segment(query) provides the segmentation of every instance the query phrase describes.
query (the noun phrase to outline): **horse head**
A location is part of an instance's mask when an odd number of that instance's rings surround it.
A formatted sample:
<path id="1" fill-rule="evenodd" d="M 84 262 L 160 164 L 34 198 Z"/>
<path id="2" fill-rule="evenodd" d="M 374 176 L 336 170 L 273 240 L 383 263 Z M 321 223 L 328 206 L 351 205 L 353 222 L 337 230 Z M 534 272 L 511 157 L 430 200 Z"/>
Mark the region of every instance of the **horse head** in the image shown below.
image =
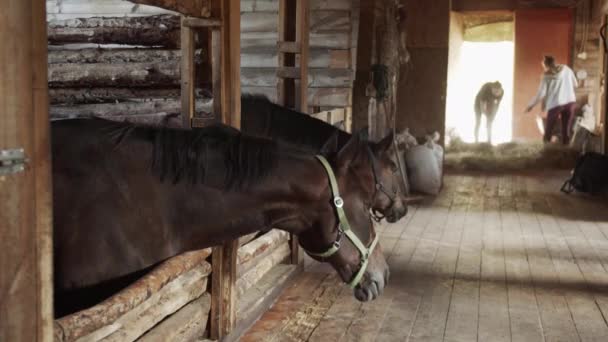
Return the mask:
<path id="1" fill-rule="evenodd" d="M 388 221 L 396 221 L 405 214 L 406 210 L 401 199 L 398 195 L 398 184 L 395 184 L 393 174 L 397 170 L 386 154 L 392 140 L 390 136 L 374 146 L 367 143 L 365 132 L 355 134 L 338 152 L 328 154 L 328 161 L 323 158 L 319 158 L 326 170 L 329 181 L 324 192 L 330 193 L 329 206 L 323 208 L 320 222 L 300 235 L 300 243 L 307 253 L 317 260 L 329 262 L 338 273 L 344 282 L 348 283 L 354 290 L 355 297 L 361 301 L 373 300 L 381 294 L 388 281 L 389 269 L 378 242 L 378 238 L 372 220 L 372 211 L 380 211 L 386 213 Z M 330 140 L 327 145 L 336 145 Z M 326 147 L 325 152 L 333 150 Z"/>

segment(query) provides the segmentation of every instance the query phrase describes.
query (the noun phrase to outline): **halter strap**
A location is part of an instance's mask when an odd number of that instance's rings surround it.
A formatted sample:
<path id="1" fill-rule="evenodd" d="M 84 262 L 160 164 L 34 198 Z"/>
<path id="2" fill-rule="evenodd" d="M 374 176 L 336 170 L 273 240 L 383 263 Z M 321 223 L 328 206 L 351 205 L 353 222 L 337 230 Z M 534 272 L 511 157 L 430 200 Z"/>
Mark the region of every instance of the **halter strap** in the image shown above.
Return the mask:
<path id="1" fill-rule="evenodd" d="M 340 195 L 336 177 L 330 164 L 323 156 L 317 155 L 316 157 L 321 163 L 326 171 L 328 176 L 333 197 L 333 206 L 335 207 L 338 219 L 338 237 L 331 247 L 324 252 L 320 253 L 314 253 L 307 251 L 308 255 L 326 258 L 331 256 L 339 250 L 342 233 L 350 240 L 360 253 L 361 264 L 359 269 L 348 285 L 352 288 L 356 287 L 360 282 L 368 265 L 370 257 L 378 242 L 379 238 L 376 234 L 369 248 L 365 246 L 352 230 L 343 207 L 344 202 Z"/>

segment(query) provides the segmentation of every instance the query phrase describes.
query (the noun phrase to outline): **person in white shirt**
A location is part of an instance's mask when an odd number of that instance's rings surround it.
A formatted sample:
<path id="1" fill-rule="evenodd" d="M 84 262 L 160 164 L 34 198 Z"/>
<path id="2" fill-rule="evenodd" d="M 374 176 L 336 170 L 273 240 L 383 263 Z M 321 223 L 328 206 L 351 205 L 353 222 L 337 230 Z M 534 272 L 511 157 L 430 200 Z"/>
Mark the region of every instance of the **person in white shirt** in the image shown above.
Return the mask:
<path id="1" fill-rule="evenodd" d="M 542 111 L 548 111 L 544 132 L 543 141 L 548 142 L 551 140 L 552 132 L 558 118 L 561 117 L 561 135 L 563 144 L 568 144 L 571 123 L 576 103 L 575 88 L 579 85 L 573 72 L 568 66 L 556 64 L 554 56 L 545 56 L 542 63 L 544 71 L 538 91 L 527 107 L 525 112 L 530 112 L 536 104 L 542 101 Z"/>

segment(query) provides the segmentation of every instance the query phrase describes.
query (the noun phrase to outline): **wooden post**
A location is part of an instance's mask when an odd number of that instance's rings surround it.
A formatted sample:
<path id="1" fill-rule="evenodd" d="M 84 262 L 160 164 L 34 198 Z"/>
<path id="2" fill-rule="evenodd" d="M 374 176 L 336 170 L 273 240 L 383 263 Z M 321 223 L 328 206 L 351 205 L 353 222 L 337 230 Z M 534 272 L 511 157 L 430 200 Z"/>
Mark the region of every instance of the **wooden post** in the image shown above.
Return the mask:
<path id="1" fill-rule="evenodd" d="M 299 61 L 300 72 L 299 81 L 296 81 L 296 86 L 295 107 L 301 112 L 308 113 L 308 106 L 307 102 L 308 96 L 308 68 L 309 46 L 309 0 L 297 0 L 296 19 L 296 41 L 300 48 Z"/>
<path id="2" fill-rule="evenodd" d="M 218 89 L 220 92 L 219 97 L 221 101 L 219 111 L 223 123 L 228 124 L 240 130 L 240 101 L 241 97 L 240 78 L 240 0 L 215 0 L 212 9 L 212 16 L 221 18 L 221 30 L 219 34 L 214 31 L 212 35 L 212 47 L 217 50 L 218 44 L 221 50 L 218 57 L 218 51 L 212 52 L 212 59 L 220 58 L 221 62 L 220 78 L 218 79 L 214 66 L 213 86 L 215 102 L 218 98 Z M 235 325 L 236 317 L 235 292 L 237 255 L 239 244 L 237 239 L 213 248 L 212 261 L 212 294 L 210 328 L 211 339 L 220 339 L 230 333 Z M 214 103 L 214 109 L 219 108 Z"/>
<path id="3" fill-rule="evenodd" d="M 308 67 L 309 45 L 309 0 L 279 0 L 278 40 L 277 45 L 278 50 L 277 89 L 277 102 L 281 105 L 294 108 L 304 113 L 308 113 Z M 291 263 L 300 264 L 303 260 L 301 255 L 297 237 L 292 234 L 291 239 L 292 256 Z M 296 62 L 296 55 L 299 56 Z"/>
<path id="4" fill-rule="evenodd" d="M 28 160 L 24 171 L 0 175 L 0 248 L 0 341 L 53 341 L 52 287 L 51 275 L 52 263 L 51 188 L 47 80 L 46 8 L 44 0 L 8 0 L 0 18 L 0 39 L 2 43 L 0 50 L 0 150 L 7 149 L 23 148 Z"/>
<path id="5" fill-rule="evenodd" d="M 187 18 L 182 17 L 181 22 L 181 30 L 180 34 L 181 38 L 181 50 L 182 54 L 181 63 L 181 111 L 183 126 L 185 128 L 191 128 L 195 109 L 195 65 L 194 63 L 195 51 L 194 30 L 187 25 L 185 25 Z"/>
<path id="6" fill-rule="evenodd" d="M 375 4 L 376 0 L 360 1 L 359 27 L 356 62 L 356 70 L 353 91 L 352 126 L 352 130 L 356 131 L 368 125 L 368 117 L 369 99 L 366 93 L 366 89 L 370 81 L 372 59 L 376 17 L 375 12 Z"/>

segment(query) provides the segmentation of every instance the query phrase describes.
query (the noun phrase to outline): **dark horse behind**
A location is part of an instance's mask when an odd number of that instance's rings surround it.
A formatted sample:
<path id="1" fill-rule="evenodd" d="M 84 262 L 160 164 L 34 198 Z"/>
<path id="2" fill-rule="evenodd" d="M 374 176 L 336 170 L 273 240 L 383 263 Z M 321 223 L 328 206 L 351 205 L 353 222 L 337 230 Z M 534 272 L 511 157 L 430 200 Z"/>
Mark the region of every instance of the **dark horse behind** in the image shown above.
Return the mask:
<path id="1" fill-rule="evenodd" d="M 314 153 L 318 153 L 332 136 L 337 136 L 338 148 L 345 146 L 353 135 L 332 125 L 300 112 L 273 103 L 266 97 L 262 95 L 243 95 L 241 99 L 241 129 L 244 134 L 268 138 L 295 145 Z M 403 196 L 406 188 L 405 184 L 406 180 L 401 170 L 405 165 L 398 166 L 400 162 L 397 156 L 398 152 L 392 144 L 394 136 L 390 134 L 377 143 L 367 142 L 373 149 L 375 145 L 391 146 L 379 158 L 381 165 L 393 170 L 393 183 L 399 185 L 394 192 L 390 190 L 385 192 L 404 208 L 405 212 L 380 212 L 379 214 L 386 217 L 387 221 L 394 223 L 407 213 L 406 201 Z"/>
<path id="2" fill-rule="evenodd" d="M 252 232 L 277 228 L 296 234 L 303 249 L 312 253 L 321 253 L 341 237 L 326 171 L 314 155 L 270 140 L 250 137 L 224 125 L 194 130 L 155 128 L 95 119 L 79 119 L 52 122 L 55 293 L 58 306 L 74 292 L 134 274 L 182 252 L 213 246 Z M 369 245 L 375 234 L 369 214 L 370 208 L 398 216 L 406 211 L 400 202 L 390 201 L 374 186 L 379 182 L 386 188 L 396 187 L 392 173 L 377 160 L 390 146 L 380 144 L 370 148 L 361 134 L 355 134 L 340 150 L 331 151 L 329 159 L 335 172 L 348 218 L 355 234 L 364 244 Z M 354 296 L 361 301 L 376 299 L 388 282 L 389 270 L 381 251 L 378 247 L 373 252 L 361 281 L 354 289 Z M 359 271 L 362 257 L 354 244 L 343 241 L 337 253 L 321 261 L 328 261 L 346 283 Z"/>

